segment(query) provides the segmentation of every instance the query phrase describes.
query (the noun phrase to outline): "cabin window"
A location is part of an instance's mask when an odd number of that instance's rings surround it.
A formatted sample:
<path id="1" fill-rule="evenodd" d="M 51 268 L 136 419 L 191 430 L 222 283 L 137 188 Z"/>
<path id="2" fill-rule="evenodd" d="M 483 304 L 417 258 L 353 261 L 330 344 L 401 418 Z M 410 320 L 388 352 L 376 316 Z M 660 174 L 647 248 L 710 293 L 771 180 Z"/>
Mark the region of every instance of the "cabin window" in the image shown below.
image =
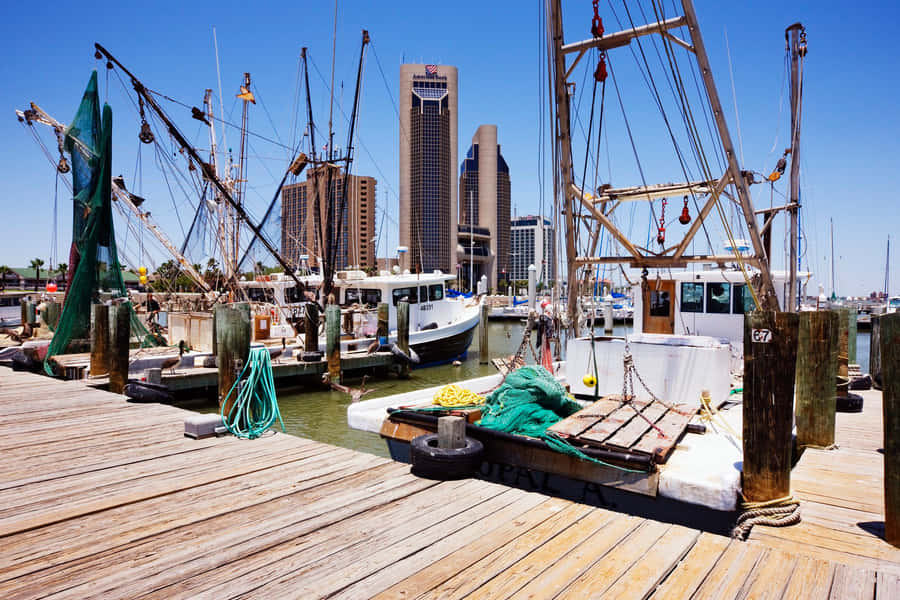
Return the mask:
<path id="1" fill-rule="evenodd" d="M 730 311 L 730 283 L 713 282 L 707 284 L 707 293 L 706 312 L 713 314 L 728 314 Z"/>
<path id="2" fill-rule="evenodd" d="M 429 300 L 428 287 L 426 286 L 421 286 L 419 289 L 419 297 L 421 302 L 428 302 Z"/>
<path id="3" fill-rule="evenodd" d="M 429 301 L 437 301 L 442 300 L 444 296 L 443 289 L 443 285 L 439 284 L 429 286 Z"/>
<path id="4" fill-rule="evenodd" d="M 703 312 L 703 301 L 704 287 L 703 283 L 683 282 L 681 285 L 681 312 L 696 313 Z"/>
<path id="5" fill-rule="evenodd" d="M 285 288 L 285 301 L 288 303 L 300 303 L 306 301 L 303 291 L 301 288 L 295 286 Z"/>
<path id="6" fill-rule="evenodd" d="M 401 300 L 405 300 L 411 304 L 416 304 L 418 301 L 417 295 L 418 287 L 411 287 L 407 288 L 399 288 L 392 290 L 392 302 L 395 307 Z"/>
<path id="7" fill-rule="evenodd" d="M 274 303 L 274 295 L 272 290 L 267 288 L 249 287 L 247 288 L 247 294 L 250 300 L 256 302 L 263 302 Z"/>
<path id="8" fill-rule="evenodd" d="M 737 285 L 733 286 L 732 311 L 735 314 L 742 314 L 752 312 L 754 308 L 754 303 L 752 295 L 749 288 L 745 285 Z"/>
<path id="9" fill-rule="evenodd" d="M 663 291 L 651 290 L 649 295 L 650 297 L 649 316 L 654 317 L 668 317 L 670 314 L 671 304 L 670 293 L 667 291 Z"/>
<path id="10" fill-rule="evenodd" d="M 345 300 L 346 304 L 360 303 L 374 308 L 381 300 L 381 291 L 378 289 L 366 289 L 350 288 L 345 290 Z"/>

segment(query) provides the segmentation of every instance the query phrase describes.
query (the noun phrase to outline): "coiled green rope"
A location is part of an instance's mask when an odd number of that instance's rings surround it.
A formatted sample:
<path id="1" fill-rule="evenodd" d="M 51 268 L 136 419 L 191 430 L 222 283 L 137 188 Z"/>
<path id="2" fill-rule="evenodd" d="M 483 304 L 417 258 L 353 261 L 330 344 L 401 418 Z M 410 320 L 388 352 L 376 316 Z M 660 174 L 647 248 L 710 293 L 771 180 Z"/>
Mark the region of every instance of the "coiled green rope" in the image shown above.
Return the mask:
<path id="1" fill-rule="evenodd" d="M 254 439 L 260 436 L 272 426 L 277 418 L 284 433 L 285 427 L 278 407 L 270 356 L 267 348 L 252 348 L 247 362 L 223 401 L 220 413 L 227 430 L 238 438 Z M 249 372 L 246 382 L 238 394 L 227 416 L 224 413 L 224 409 L 228 404 L 228 400 L 249 368 Z"/>

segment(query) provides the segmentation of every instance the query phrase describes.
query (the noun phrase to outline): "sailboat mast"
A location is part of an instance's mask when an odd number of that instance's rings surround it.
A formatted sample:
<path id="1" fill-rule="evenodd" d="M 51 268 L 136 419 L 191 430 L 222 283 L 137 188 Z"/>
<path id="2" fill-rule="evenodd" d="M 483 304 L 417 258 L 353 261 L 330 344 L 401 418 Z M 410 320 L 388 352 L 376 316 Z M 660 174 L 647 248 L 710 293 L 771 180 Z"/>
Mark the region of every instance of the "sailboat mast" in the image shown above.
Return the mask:
<path id="1" fill-rule="evenodd" d="M 228 257 L 228 244 L 226 240 L 226 230 L 225 228 L 226 210 L 219 194 L 213 190 L 211 190 L 215 198 L 215 208 L 217 223 L 219 246 L 222 252 L 224 273 L 226 278 L 230 278 L 231 274 L 230 267 L 230 261 Z M 210 158 L 209 163 L 211 171 L 219 177 L 219 172 L 217 156 L 217 142 L 214 124 L 214 114 L 211 97 L 212 93 L 212 89 L 206 89 L 203 102 L 208 122 L 210 145 Z"/>
<path id="2" fill-rule="evenodd" d="M 239 206 L 243 206 L 243 200 L 246 178 L 245 174 L 246 160 L 246 145 L 248 126 L 248 107 L 250 102 L 256 103 L 250 89 L 250 73 L 244 72 L 244 82 L 240 89 L 239 97 L 243 102 L 241 131 L 239 151 L 238 174 L 234 191 L 235 200 Z M 239 254 L 240 230 L 240 222 L 237 214 L 235 213 L 232 234 L 232 252 L 233 260 L 236 261 Z M 233 264 L 232 269 L 237 270 L 239 265 Z"/>
<path id="3" fill-rule="evenodd" d="M 797 311 L 798 293 L 797 272 L 799 268 L 798 259 L 800 191 L 799 171 L 801 102 L 802 84 L 802 59 L 806 52 L 806 33 L 802 23 L 794 23 L 785 29 L 785 38 L 791 57 L 791 147 L 790 202 L 788 210 L 790 222 L 789 260 L 788 271 L 788 293 L 785 299 L 785 310 L 791 312 Z"/>
<path id="4" fill-rule="evenodd" d="M 886 259 L 885 278 L 885 284 L 884 293 L 886 298 L 889 297 L 890 267 L 890 236 L 888 236 L 887 243 Z"/>
<path id="5" fill-rule="evenodd" d="M 836 298 L 835 289 L 835 273 L 834 246 L 833 223 L 833 219 L 830 219 L 830 227 L 831 249 L 831 280 L 832 292 L 831 296 L 833 300 Z"/>

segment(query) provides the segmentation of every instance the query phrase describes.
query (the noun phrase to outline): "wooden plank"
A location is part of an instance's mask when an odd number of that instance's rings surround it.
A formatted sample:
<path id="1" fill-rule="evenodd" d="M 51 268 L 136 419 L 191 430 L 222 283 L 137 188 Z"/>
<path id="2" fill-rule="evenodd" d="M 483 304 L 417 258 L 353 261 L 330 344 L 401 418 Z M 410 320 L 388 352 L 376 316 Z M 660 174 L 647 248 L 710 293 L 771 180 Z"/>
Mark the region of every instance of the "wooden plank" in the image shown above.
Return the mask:
<path id="1" fill-rule="evenodd" d="M 613 586 L 671 529 L 671 525 L 648 520 L 642 522 L 639 526 L 595 563 L 560 594 L 560 598 L 604 597 Z"/>
<path id="2" fill-rule="evenodd" d="M 449 600 L 468 597 L 476 592 L 481 586 L 504 573 L 507 569 L 557 535 L 594 510 L 587 506 L 570 503 L 568 506 L 538 526 L 526 532 L 508 544 L 499 548 L 453 576 L 418 597 L 422 599 L 440 598 Z"/>
<path id="3" fill-rule="evenodd" d="M 893 574 L 878 572 L 876 578 L 876 600 L 888 600 L 900 598 L 900 576 Z"/>
<path id="4" fill-rule="evenodd" d="M 829 561 L 817 560 L 810 557 L 800 556 L 797 560 L 784 594 L 783 598 L 805 598 L 814 599 L 827 597 L 831 589 L 835 564 Z"/>
<path id="5" fill-rule="evenodd" d="M 646 404 L 635 402 L 623 405 L 612 412 L 601 421 L 596 423 L 577 437 L 578 441 L 592 445 L 601 445 L 620 428 L 637 416 L 637 411 L 642 410 Z"/>
<path id="6" fill-rule="evenodd" d="M 741 593 L 748 598 L 755 598 L 776 600 L 782 598 L 796 564 L 796 558 L 782 551 L 769 548 L 750 574 Z"/>
<path id="7" fill-rule="evenodd" d="M 845 565 L 836 565 L 831 591 L 829 598 L 836 600 L 871 600 L 875 598 L 875 587 L 876 581 L 875 572 L 852 568 Z"/>
<path id="8" fill-rule="evenodd" d="M 736 597 L 738 592 L 764 552 L 764 548 L 747 543 L 731 543 L 719 558 L 714 568 L 709 573 L 695 593 L 691 596 L 692 600 L 717 600 Z"/>
<path id="9" fill-rule="evenodd" d="M 710 572 L 714 569 L 719 558 L 731 542 L 730 538 L 707 533 L 702 533 L 694 545 L 673 572 L 669 574 L 649 598 L 656 600 L 661 600 L 669 598 L 689 598 L 703 582 Z"/>
<path id="10" fill-rule="evenodd" d="M 400 597 L 413 598 L 425 593 L 456 575 L 469 572 L 473 565 L 493 552 L 498 551 L 535 528 L 543 525 L 552 519 L 559 520 L 559 513 L 573 504 L 560 499 L 546 498 L 538 505 L 517 517 L 501 521 L 496 528 L 487 530 L 481 529 L 484 535 L 479 535 L 468 544 L 452 552 L 446 553 L 436 552 L 432 560 L 424 566 L 408 566 L 405 561 L 397 563 L 397 568 L 401 570 L 401 578 L 388 588 L 380 591 L 373 582 L 373 590 L 378 592 L 373 597 L 380 600 L 386 600 Z"/>
<path id="11" fill-rule="evenodd" d="M 607 445 L 624 449 L 629 449 L 646 433 L 656 433 L 656 431 L 651 429 L 651 423 L 655 424 L 669 410 L 664 406 L 656 401 L 648 405 L 634 418 L 626 425 L 618 430 L 615 434 L 606 440 Z"/>
<path id="12" fill-rule="evenodd" d="M 574 414 L 562 420 L 547 429 L 563 437 L 573 437 L 580 434 L 621 406 L 621 401 L 619 396 L 608 396 L 600 399 Z"/>
<path id="13" fill-rule="evenodd" d="M 658 462 L 665 462 L 675 447 L 677 443 L 694 414 L 683 405 L 677 405 L 674 410 L 669 410 L 656 425 L 663 431 L 663 437 L 655 430 L 648 431 L 639 442 L 634 445 L 631 450 L 656 455 Z"/>

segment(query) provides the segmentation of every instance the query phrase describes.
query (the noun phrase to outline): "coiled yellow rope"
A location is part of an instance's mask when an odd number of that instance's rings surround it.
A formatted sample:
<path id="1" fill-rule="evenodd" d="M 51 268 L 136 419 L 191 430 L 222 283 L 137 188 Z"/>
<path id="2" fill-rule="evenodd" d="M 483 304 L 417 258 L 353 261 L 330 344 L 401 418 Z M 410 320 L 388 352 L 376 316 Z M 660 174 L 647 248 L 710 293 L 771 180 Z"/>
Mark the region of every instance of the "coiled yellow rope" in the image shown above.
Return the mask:
<path id="1" fill-rule="evenodd" d="M 448 407 L 456 407 L 477 404 L 483 404 L 485 399 L 476 393 L 453 384 L 448 384 L 439 390 L 435 395 L 433 399 L 433 404 Z"/>

